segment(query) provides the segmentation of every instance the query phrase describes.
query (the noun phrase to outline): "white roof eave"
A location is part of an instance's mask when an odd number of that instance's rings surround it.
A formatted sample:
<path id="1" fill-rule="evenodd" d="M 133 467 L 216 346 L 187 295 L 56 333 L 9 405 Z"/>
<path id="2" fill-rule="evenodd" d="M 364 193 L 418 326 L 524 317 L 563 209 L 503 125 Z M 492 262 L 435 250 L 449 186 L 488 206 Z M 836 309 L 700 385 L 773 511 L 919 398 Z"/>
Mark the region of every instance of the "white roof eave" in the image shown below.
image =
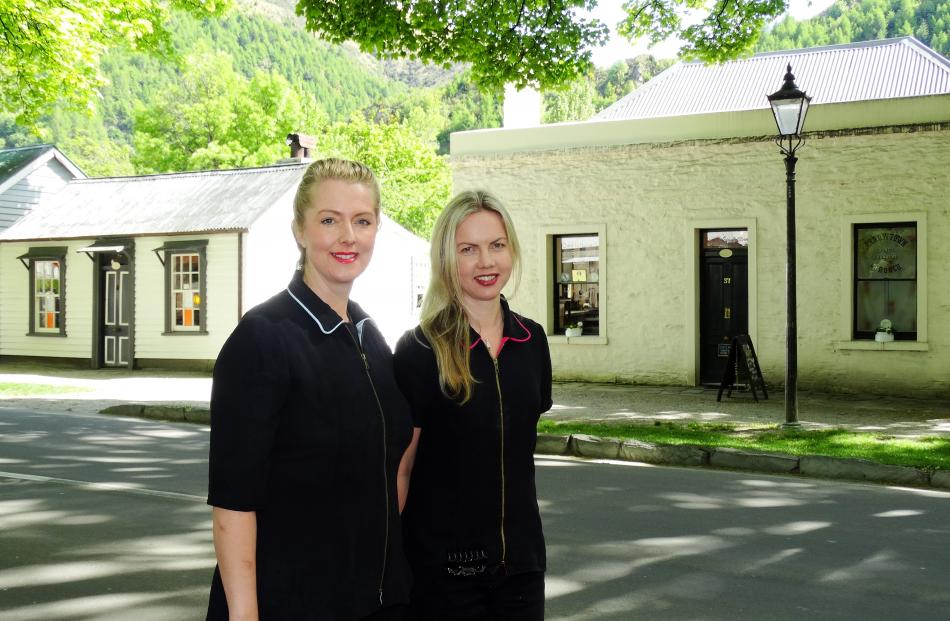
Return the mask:
<path id="1" fill-rule="evenodd" d="M 479 130 L 456 132 L 451 135 L 451 157 L 486 156 L 499 154 L 641 144 L 662 144 L 696 140 L 716 140 L 773 136 L 777 132 L 771 110 L 764 106 L 760 109 L 627 120 L 590 121 L 537 126 L 532 128 Z M 929 96 L 812 105 L 806 121 L 806 132 L 829 131 L 917 124 L 950 122 L 950 94 Z"/>

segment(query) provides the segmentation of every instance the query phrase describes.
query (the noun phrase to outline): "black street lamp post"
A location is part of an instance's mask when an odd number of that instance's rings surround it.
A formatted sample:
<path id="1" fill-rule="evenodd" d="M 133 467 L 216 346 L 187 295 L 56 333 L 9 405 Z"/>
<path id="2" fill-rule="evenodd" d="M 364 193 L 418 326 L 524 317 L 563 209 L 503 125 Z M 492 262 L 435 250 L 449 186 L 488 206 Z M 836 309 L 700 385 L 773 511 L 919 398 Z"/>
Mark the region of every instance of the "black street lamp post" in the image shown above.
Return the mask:
<path id="1" fill-rule="evenodd" d="M 787 248 L 786 281 L 787 312 L 786 319 L 785 420 L 784 427 L 798 427 L 797 382 L 797 319 L 796 264 L 795 201 L 795 167 L 797 160 L 794 153 L 805 142 L 801 134 L 811 98 L 797 88 L 789 63 L 782 88 L 768 97 L 779 132 L 775 140 L 785 157 L 787 193 Z"/>

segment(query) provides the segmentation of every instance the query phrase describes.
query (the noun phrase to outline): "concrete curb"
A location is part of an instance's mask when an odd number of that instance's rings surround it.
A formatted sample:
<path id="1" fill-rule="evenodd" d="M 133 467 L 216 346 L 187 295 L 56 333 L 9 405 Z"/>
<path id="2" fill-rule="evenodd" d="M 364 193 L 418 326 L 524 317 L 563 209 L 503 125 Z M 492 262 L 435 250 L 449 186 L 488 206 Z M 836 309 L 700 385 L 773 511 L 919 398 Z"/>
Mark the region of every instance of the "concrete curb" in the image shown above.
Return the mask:
<path id="1" fill-rule="evenodd" d="M 121 404 L 101 409 L 100 413 L 109 415 L 124 416 L 131 416 L 149 419 L 176 422 L 185 422 L 199 424 L 210 424 L 210 410 L 188 406 L 149 405 L 137 404 Z"/>
<path id="2" fill-rule="evenodd" d="M 583 457 L 605 459 L 619 459 L 620 444 L 619 440 L 602 438 L 584 434 L 573 434 L 569 437 L 568 448 L 568 454 Z"/>
<path id="3" fill-rule="evenodd" d="M 807 476 L 864 480 L 885 483 L 922 486 L 930 484 L 930 475 L 915 468 L 880 464 L 858 459 L 839 459 L 820 456 L 803 456 L 800 461 L 800 472 Z"/>
<path id="4" fill-rule="evenodd" d="M 752 452 L 726 448 L 717 448 L 710 451 L 709 465 L 713 467 L 786 474 L 799 473 L 799 458 L 785 455 Z"/>
<path id="5" fill-rule="evenodd" d="M 950 489 L 950 470 L 937 470 L 931 474 L 930 481 L 931 486 L 946 489 Z"/>
<path id="6" fill-rule="evenodd" d="M 551 434 L 538 434 L 535 451 L 536 454 L 557 455 L 564 455 L 568 453 L 570 440 L 570 436 L 563 436 Z"/>
<path id="7" fill-rule="evenodd" d="M 654 464 L 685 466 L 701 466 L 709 464 L 709 452 L 698 447 L 685 445 L 658 445 L 636 440 L 627 440 L 620 446 L 620 459 L 630 461 L 636 461 Z"/>
<path id="8" fill-rule="evenodd" d="M 635 440 L 619 441 L 581 434 L 558 436 L 551 434 L 539 434 L 539 441 L 535 454 L 540 455 L 565 455 L 579 457 L 643 462 L 657 465 L 680 466 L 698 466 L 755 472 L 798 475 L 811 477 L 950 489 L 950 470 L 939 470 L 932 473 L 912 467 L 886 465 L 864 460 L 811 456 L 798 457 L 725 448 L 713 448 L 690 445 L 672 445 L 656 444 Z"/>

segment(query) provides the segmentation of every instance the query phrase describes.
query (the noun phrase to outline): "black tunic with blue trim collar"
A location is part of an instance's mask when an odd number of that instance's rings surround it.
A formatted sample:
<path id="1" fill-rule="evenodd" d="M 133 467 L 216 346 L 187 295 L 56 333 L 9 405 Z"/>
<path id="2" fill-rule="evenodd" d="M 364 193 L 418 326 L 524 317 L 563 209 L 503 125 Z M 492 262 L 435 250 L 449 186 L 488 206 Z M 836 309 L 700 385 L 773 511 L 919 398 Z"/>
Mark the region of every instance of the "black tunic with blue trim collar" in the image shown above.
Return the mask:
<path id="1" fill-rule="evenodd" d="M 226 509 L 257 512 L 257 578 L 261 619 L 359 620 L 384 606 L 408 602 L 410 575 L 403 552 L 396 491 L 396 471 L 411 437 L 411 417 L 393 375 L 392 355 L 381 334 L 358 305 L 350 301 L 347 310 L 353 324 L 347 324 L 305 284 L 299 271 L 286 290 L 248 312 L 228 339 L 216 361 L 211 401 L 211 437 L 208 504 Z M 214 573 L 208 619 L 227 619 L 227 605 L 218 570 Z"/>
<path id="2" fill-rule="evenodd" d="M 435 356 L 419 327 L 406 333 L 395 347 L 396 379 L 410 403 L 415 426 L 422 429 L 404 515 L 407 555 L 414 570 L 477 571 L 480 558 L 490 571 L 500 568 L 510 574 L 546 570 L 545 546 L 536 494 L 533 454 L 536 442 L 536 426 L 541 414 L 551 408 L 551 361 L 545 332 L 537 323 L 511 312 L 505 299 L 501 301 L 505 320 L 499 354 L 494 361 L 474 330 L 470 331 L 470 364 L 475 383 L 472 398 L 461 406 L 440 390 Z"/>

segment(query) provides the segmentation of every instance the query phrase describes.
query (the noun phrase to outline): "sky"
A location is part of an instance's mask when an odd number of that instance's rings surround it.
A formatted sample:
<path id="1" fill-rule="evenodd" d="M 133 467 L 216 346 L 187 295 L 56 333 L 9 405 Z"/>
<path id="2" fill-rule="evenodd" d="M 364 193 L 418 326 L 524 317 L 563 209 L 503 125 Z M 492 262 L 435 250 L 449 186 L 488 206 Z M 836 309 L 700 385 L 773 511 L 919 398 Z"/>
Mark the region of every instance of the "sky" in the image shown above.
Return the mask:
<path id="1" fill-rule="evenodd" d="M 593 51 L 593 61 L 596 67 L 607 67 L 620 60 L 630 58 L 645 53 L 649 53 L 659 58 L 674 58 L 680 46 L 677 39 L 663 42 L 652 48 L 648 48 L 646 42 L 639 43 L 635 46 L 615 33 L 615 25 L 622 20 L 624 13 L 622 7 L 624 0 L 598 0 L 598 6 L 590 14 L 598 18 L 611 29 L 611 38 L 607 45 Z M 798 20 L 806 19 L 824 10 L 832 4 L 835 0 L 790 0 L 790 12 Z"/>

